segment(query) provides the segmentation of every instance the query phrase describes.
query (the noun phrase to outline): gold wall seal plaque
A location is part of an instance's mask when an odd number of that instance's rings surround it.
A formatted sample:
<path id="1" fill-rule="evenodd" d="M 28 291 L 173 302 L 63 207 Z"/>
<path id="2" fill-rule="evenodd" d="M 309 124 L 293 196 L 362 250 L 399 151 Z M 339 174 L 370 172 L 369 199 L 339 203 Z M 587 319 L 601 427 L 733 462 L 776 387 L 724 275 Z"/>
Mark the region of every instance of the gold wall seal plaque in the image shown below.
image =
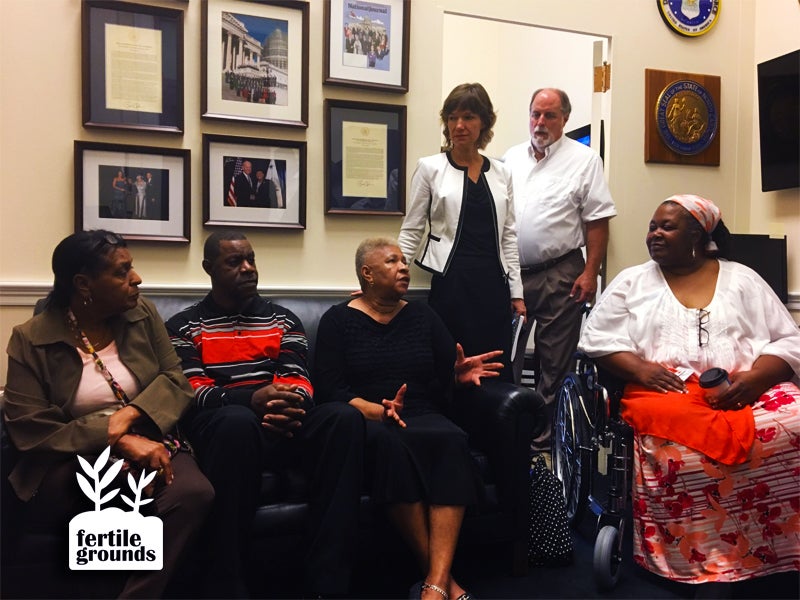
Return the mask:
<path id="1" fill-rule="evenodd" d="M 679 80 L 671 83 L 662 90 L 655 107 L 658 132 L 665 144 L 672 150 L 683 155 L 695 155 L 706 149 L 711 143 L 717 131 L 718 121 L 716 108 L 709 92 L 700 83 L 690 80 Z"/>
<path id="2" fill-rule="evenodd" d="M 645 162 L 665 163 L 710 166 L 718 166 L 720 159 L 720 77 L 711 75 L 645 69 Z"/>

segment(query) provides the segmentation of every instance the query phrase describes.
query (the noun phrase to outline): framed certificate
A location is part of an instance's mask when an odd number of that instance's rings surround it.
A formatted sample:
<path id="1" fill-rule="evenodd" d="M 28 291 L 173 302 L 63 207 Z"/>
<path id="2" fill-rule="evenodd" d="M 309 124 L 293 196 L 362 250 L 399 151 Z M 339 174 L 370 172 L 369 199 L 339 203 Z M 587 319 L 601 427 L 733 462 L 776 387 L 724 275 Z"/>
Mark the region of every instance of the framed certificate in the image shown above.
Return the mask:
<path id="1" fill-rule="evenodd" d="M 183 88 L 183 10 L 104 0 L 85 0 L 82 4 L 82 108 L 83 126 L 148 130 L 182 134 L 184 123 Z"/>
<path id="2" fill-rule="evenodd" d="M 325 103 L 325 167 L 326 214 L 404 215 L 405 208 L 406 106 L 400 105 L 366 103 L 327 99 Z"/>

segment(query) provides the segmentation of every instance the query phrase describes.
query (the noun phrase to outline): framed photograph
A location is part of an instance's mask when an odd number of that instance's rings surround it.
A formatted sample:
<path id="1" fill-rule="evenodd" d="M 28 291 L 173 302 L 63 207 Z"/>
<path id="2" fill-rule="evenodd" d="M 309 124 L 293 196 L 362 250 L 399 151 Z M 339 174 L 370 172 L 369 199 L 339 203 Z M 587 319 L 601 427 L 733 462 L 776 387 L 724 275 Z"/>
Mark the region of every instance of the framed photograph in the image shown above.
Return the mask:
<path id="1" fill-rule="evenodd" d="M 404 93 L 408 92 L 408 67 L 411 0 L 327 0 L 324 4 L 325 41 L 325 73 L 323 82 L 327 84 L 364 88 L 371 88 L 389 92 Z"/>
<path id="2" fill-rule="evenodd" d="M 75 225 L 75 231 L 100 228 L 111 230 L 130 240 L 189 243 L 190 239 L 190 201 L 191 195 L 190 150 L 74 141 Z"/>
<path id="3" fill-rule="evenodd" d="M 104 0 L 85 0 L 82 4 L 82 114 L 84 127 L 98 127 L 148 130 L 182 134 L 184 125 L 184 101 L 183 10 Z"/>
<path id="4" fill-rule="evenodd" d="M 204 191 L 203 218 L 205 226 L 306 229 L 306 142 L 203 134 Z"/>
<path id="5" fill-rule="evenodd" d="M 308 127 L 308 84 L 309 6 L 307 2 L 292 0 L 263 0 L 259 1 L 227 0 L 203 0 L 202 23 L 202 100 L 201 114 L 202 118 L 247 121 L 298 127 Z"/>
<path id="6" fill-rule="evenodd" d="M 325 103 L 325 178 L 326 214 L 404 215 L 405 211 L 406 125 L 406 107 L 402 105 L 367 103 L 327 99 Z"/>

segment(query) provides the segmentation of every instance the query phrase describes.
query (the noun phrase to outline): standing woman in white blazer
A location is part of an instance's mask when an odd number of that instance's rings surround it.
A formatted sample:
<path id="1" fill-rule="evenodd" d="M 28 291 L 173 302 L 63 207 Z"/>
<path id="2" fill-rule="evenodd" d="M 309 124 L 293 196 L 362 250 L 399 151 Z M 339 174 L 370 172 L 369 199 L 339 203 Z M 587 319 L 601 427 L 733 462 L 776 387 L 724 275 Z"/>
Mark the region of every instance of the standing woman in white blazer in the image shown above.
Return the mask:
<path id="1" fill-rule="evenodd" d="M 478 83 L 465 83 L 454 88 L 445 100 L 440 115 L 446 142 L 440 153 L 420 159 L 412 178 L 407 212 L 398 237 L 399 246 L 407 258 L 432 274 L 429 304 L 442 318 L 456 341 L 462 345 L 467 356 L 494 350 L 503 350 L 501 380 L 512 381 L 510 365 L 511 327 L 513 313 L 518 313 L 524 318 L 526 312 L 520 275 L 511 176 L 503 164 L 480 153 L 492 139 L 496 115 L 486 90 Z"/>

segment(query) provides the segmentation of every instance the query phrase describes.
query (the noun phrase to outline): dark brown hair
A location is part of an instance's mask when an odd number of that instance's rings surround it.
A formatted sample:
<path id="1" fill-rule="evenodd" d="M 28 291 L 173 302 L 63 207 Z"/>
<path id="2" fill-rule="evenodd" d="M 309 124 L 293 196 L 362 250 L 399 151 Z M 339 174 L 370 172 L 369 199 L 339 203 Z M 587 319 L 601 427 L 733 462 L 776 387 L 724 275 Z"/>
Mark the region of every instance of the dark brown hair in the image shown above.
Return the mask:
<path id="1" fill-rule="evenodd" d="M 492 129 L 496 121 L 496 114 L 488 94 L 480 83 L 464 83 L 455 87 L 444 101 L 440 114 L 440 118 L 443 125 L 443 132 L 446 142 L 442 150 L 448 150 L 452 148 L 452 143 L 450 139 L 447 123 L 449 115 L 458 110 L 468 110 L 476 114 L 480 117 L 482 125 L 481 132 L 477 142 L 479 149 L 484 149 L 489 143 L 493 137 Z"/>

